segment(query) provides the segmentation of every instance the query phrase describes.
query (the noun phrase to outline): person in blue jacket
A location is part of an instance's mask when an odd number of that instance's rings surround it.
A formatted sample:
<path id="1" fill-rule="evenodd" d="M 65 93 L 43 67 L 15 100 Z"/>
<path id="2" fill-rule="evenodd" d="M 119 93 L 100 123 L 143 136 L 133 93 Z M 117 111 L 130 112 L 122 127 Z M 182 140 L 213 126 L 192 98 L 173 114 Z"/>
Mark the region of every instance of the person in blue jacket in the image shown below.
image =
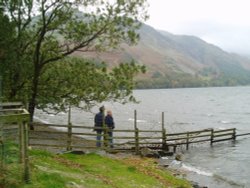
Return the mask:
<path id="1" fill-rule="evenodd" d="M 105 118 L 105 123 L 108 128 L 108 135 L 110 147 L 113 148 L 113 130 L 115 127 L 114 118 L 113 120 L 112 112 L 113 111 L 109 110 L 108 109 L 107 114 Z"/>
<path id="2" fill-rule="evenodd" d="M 97 147 L 101 147 L 101 141 L 103 129 L 102 129 L 105 122 L 104 121 L 104 113 L 105 109 L 103 105 L 102 107 L 99 108 L 99 113 L 96 114 L 95 117 L 94 121 L 95 123 L 94 131 L 98 132 L 97 133 L 96 141 L 96 145 Z"/>

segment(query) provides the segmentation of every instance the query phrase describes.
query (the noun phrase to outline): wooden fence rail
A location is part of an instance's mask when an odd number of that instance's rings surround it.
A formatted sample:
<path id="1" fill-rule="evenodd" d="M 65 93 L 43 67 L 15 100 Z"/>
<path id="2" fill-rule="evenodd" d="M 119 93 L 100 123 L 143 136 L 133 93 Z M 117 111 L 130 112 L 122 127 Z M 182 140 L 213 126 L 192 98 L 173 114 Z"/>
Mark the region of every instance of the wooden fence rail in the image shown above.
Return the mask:
<path id="1" fill-rule="evenodd" d="M 22 165 L 23 169 L 22 168 L 23 180 L 27 183 L 30 181 L 29 168 L 28 143 L 28 124 L 30 121 L 30 116 L 28 112 L 24 109 L 20 107 L 22 107 L 21 103 L 3 103 L 1 104 L 0 105 L 0 131 L 1 153 L 2 151 L 1 157 L 2 165 L 4 165 L 4 159 L 6 156 L 4 152 L 5 152 L 5 145 L 9 144 L 7 143 L 10 142 L 16 143 L 14 142 L 16 141 L 19 147 L 19 161 Z"/>
<path id="2" fill-rule="evenodd" d="M 101 135 L 104 139 L 101 141 L 102 149 L 109 149 L 109 140 L 113 138 L 114 142 L 113 145 L 116 150 L 132 150 L 139 154 L 141 148 L 146 147 L 154 149 L 170 150 L 171 148 L 175 153 L 176 147 L 184 145 L 188 151 L 190 144 L 203 143 L 209 142 L 211 146 L 215 143 L 230 140 L 235 140 L 237 136 L 241 136 L 250 135 L 250 133 L 240 134 L 242 135 L 236 135 L 236 129 L 234 128 L 220 130 L 210 129 L 205 129 L 196 131 L 192 131 L 175 133 L 167 133 L 164 124 L 164 112 L 162 112 L 162 125 L 160 130 L 143 130 L 138 128 L 137 123 L 137 112 L 135 109 L 134 114 L 134 129 L 109 130 L 107 127 L 104 127 Z M 80 126 L 72 125 L 71 120 L 71 108 L 69 108 L 68 121 L 67 125 L 46 124 L 34 123 L 35 130 L 30 131 L 30 140 L 29 145 L 34 146 L 55 147 L 64 148 L 67 150 L 77 149 L 96 148 L 96 139 L 97 135 L 92 126 Z M 109 139 L 108 132 L 113 131 L 113 137 Z M 46 129 L 43 127 L 50 127 Z"/>
<path id="3" fill-rule="evenodd" d="M 138 153 L 140 150 L 140 148 L 147 147 L 155 149 L 159 149 L 168 150 L 172 147 L 174 152 L 177 146 L 185 145 L 188 151 L 190 144 L 208 142 L 212 145 L 214 143 L 229 140 L 236 140 L 236 128 L 222 130 L 206 129 L 197 131 L 193 131 L 176 133 L 167 134 L 165 129 L 159 130 L 144 130 L 138 129 L 136 125 L 134 130 L 110 130 L 107 128 L 100 128 L 104 130 L 103 131 L 102 135 L 104 139 L 101 141 L 103 149 L 108 149 L 108 139 L 112 139 L 116 142 L 114 142 L 115 149 L 122 150 L 132 150 Z M 60 125 L 48 124 L 34 123 L 35 130 L 31 130 L 29 138 L 31 147 L 32 146 L 57 147 L 64 148 L 68 150 L 77 149 L 83 149 L 96 148 L 96 132 L 93 132 L 93 127 L 87 126 L 82 126 L 70 125 L 70 130 L 67 125 Z M 107 133 L 109 130 L 114 132 L 113 138 L 108 138 Z M 43 128 L 45 127 L 49 127 L 49 130 Z"/>

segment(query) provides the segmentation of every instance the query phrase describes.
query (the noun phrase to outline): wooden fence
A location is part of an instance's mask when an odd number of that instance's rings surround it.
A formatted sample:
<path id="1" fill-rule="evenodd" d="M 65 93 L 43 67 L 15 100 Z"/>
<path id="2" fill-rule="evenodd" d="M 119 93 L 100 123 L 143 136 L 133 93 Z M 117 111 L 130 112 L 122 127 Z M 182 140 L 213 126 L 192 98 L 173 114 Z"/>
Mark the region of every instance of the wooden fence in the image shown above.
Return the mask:
<path id="1" fill-rule="evenodd" d="M 104 132 L 100 135 L 104 138 L 101 142 L 102 144 L 102 149 L 109 149 L 109 139 L 113 139 L 114 141 L 114 150 L 131 150 L 139 153 L 140 149 L 146 147 L 153 149 L 164 150 L 170 151 L 171 150 L 175 152 L 177 147 L 183 145 L 185 146 L 188 151 L 190 144 L 201 143 L 209 142 L 211 146 L 214 143 L 229 140 L 236 140 L 236 130 L 235 128 L 219 130 L 211 129 L 206 129 L 197 131 L 193 131 L 176 133 L 168 133 L 164 127 L 164 112 L 162 115 L 162 128 L 159 130 L 144 130 L 138 129 L 137 125 L 136 114 L 136 110 L 135 112 L 134 129 L 118 130 L 119 129 L 111 130 L 107 128 L 102 128 Z M 50 124 L 34 123 L 35 130 L 31 130 L 29 138 L 31 147 L 32 146 L 61 148 L 65 148 L 65 150 L 69 150 L 90 149 L 96 148 L 96 138 L 97 134 L 93 130 L 93 126 L 80 126 L 72 125 L 69 121 L 68 125 L 60 125 Z M 107 132 L 112 130 L 113 134 L 113 138 L 109 138 Z"/>
<path id="2" fill-rule="evenodd" d="M 5 164 L 4 162 L 6 157 L 7 154 L 8 156 L 8 151 L 5 151 L 5 147 L 10 143 L 8 142 L 13 142 L 17 144 L 19 147 L 19 153 L 17 153 L 18 158 L 19 156 L 19 161 L 22 165 L 23 180 L 27 183 L 29 182 L 29 167 L 28 146 L 28 124 L 30 121 L 30 116 L 28 112 L 24 109 L 22 108 L 22 104 L 20 103 L 3 103 L 1 104 L 0 105 L 0 130 L 1 160 L 2 164 L 1 167 L 4 168 Z"/>

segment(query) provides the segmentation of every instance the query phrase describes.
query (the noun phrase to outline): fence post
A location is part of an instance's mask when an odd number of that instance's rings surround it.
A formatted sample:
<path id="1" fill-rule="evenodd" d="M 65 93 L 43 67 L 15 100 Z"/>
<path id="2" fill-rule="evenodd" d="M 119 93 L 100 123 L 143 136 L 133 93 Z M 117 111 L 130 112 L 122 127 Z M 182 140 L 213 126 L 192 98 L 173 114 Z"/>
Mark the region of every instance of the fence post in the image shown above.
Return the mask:
<path id="1" fill-rule="evenodd" d="M 4 152 L 4 148 L 5 150 L 4 146 L 3 131 L 3 125 L 0 121 L 0 143 L 1 149 L 0 147 L 1 154 L 0 158 L 1 157 L 0 161 L 1 163 L 0 169 L 3 169 L 4 165 L 4 155 L 5 157 Z M 0 104 L 0 108 L 1 110 L 1 106 Z"/>
<path id="2" fill-rule="evenodd" d="M 24 153 L 24 129 L 23 131 L 24 127 L 22 123 L 23 122 L 18 122 L 19 139 L 19 161 L 20 163 L 24 163 L 25 158 Z"/>
<path id="3" fill-rule="evenodd" d="M 72 131 L 71 116 L 71 105 L 69 106 L 68 117 L 68 129 L 67 134 L 68 132 L 67 146 L 66 150 L 69 151 L 73 150 L 72 149 Z"/>
<path id="4" fill-rule="evenodd" d="M 3 96 L 2 88 L 2 84 L 3 86 L 2 81 L 2 76 L 0 74 L 0 104 L 3 103 L 2 102 L 2 97 L 3 99 L 2 94 Z M 2 105 L 0 105 L 0 108 L 1 109 L 2 109 Z"/>
<path id="5" fill-rule="evenodd" d="M 236 139 L 236 128 L 233 129 L 232 139 L 235 141 Z"/>
<path id="6" fill-rule="evenodd" d="M 166 130 L 164 126 L 164 112 L 162 112 L 162 147 L 165 151 L 165 148 L 168 152 L 168 147 L 166 141 Z"/>
<path id="7" fill-rule="evenodd" d="M 211 129 L 211 134 L 210 143 L 211 147 L 213 145 L 214 135 L 214 129 Z"/>
<path id="8" fill-rule="evenodd" d="M 0 143 L 1 149 L 0 147 L 1 153 L 1 154 L 0 158 L 1 156 L 0 160 L 1 164 L 0 165 L 0 170 L 3 170 L 4 168 L 4 144 L 2 140 L 0 138 Z"/>
<path id="9" fill-rule="evenodd" d="M 186 150 L 190 149 L 189 148 L 189 132 L 187 132 L 186 145 Z"/>
<path id="10" fill-rule="evenodd" d="M 173 148 L 173 153 L 177 153 L 176 152 L 177 145 L 174 145 Z"/>
<path id="11" fill-rule="evenodd" d="M 105 123 L 104 125 L 103 123 L 103 141 L 104 139 L 103 145 L 106 150 L 107 150 L 107 149 L 109 145 L 109 141 L 108 128 Z"/>
<path id="12" fill-rule="evenodd" d="M 135 109 L 134 114 L 134 121 L 135 135 L 135 150 L 136 154 L 139 154 L 139 131 L 137 127 L 137 112 Z"/>
<path id="13" fill-rule="evenodd" d="M 29 183 L 30 181 L 29 166 L 29 162 L 28 147 L 28 142 L 29 144 L 28 137 L 29 139 L 28 134 L 28 122 L 23 122 L 23 134 L 24 136 L 23 141 L 24 141 L 23 143 L 24 147 L 23 145 L 24 151 L 24 179 L 25 183 Z"/>
<path id="14" fill-rule="evenodd" d="M 139 154 L 139 149 L 140 151 L 139 144 L 139 130 L 137 127 L 135 130 L 135 150 L 136 154 Z"/>

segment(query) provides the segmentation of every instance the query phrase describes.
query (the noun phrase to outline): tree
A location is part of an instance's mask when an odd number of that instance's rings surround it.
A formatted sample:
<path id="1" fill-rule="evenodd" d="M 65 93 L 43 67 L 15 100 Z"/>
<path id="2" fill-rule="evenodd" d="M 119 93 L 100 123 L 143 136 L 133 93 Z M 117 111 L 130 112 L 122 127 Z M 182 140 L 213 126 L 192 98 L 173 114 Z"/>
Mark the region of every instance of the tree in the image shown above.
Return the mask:
<path id="1" fill-rule="evenodd" d="M 12 41 L 15 33 L 14 28 L 7 16 L 4 15 L 3 10 L 0 6 L 0 26 L 1 24 L 0 31 L 0 73 L 0 100 L 1 102 L 2 94 L 2 79 L 3 77 L 7 78 L 7 72 L 5 72 L 3 71 L 9 69 L 11 60 L 13 56 L 13 54 L 11 50 L 13 46 L 12 45 Z M 8 81 L 8 79 L 5 79 L 5 81 Z"/>
<path id="2" fill-rule="evenodd" d="M 32 120 L 35 108 L 38 103 L 37 98 L 43 94 L 39 90 L 41 76 L 46 68 L 51 64 L 63 59 L 77 51 L 87 52 L 90 51 L 100 51 L 107 50 L 118 47 L 121 43 L 125 42 L 129 44 L 135 44 L 139 38 L 137 31 L 141 25 L 140 21 L 144 21 L 148 17 L 146 9 L 146 0 L 118 0 L 114 1 L 94 0 L 2 0 L 4 10 L 14 25 L 16 30 L 15 43 L 16 63 L 19 70 L 14 70 L 17 83 L 11 88 L 9 98 L 22 98 L 22 100 L 28 100 L 29 106 L 29 110 Z"/>
<path id="3" fill-rule="evenodd" d="M 10 47 L 10 43 L 12 39 L 14 32 L 14 28 L 7 16 L 4 15 L 3 11 L 4 10 L 0 8 L 0 22 L 1 26 L 0 33 L 0 58 L 1 62 L 5 61 L 7 59 L 8 53 L 7 55 L 8 49 Z"/>
<path id="4" fill-rule="evenodd" d="M 3 10 L 0 5 L 0 26 L 1 24 L 0 31 L 0 101 L 2 101 L 3 95 L 4 97 L 7 91 L 10 96 L 10 89 L 9 87 L 14 85 L 15 83 L 11 80 L 16 80 L 11 78 L 14 77 L 12 69 L 13 71 L 16 67 L 11 63 L 14 62 L 15 53 L 13 51 L 14 47 L 13 43 L 15 35 L 15 28 L 13 24 L 9 19 L 8 16 L 4 15 L 4 10 Z M 1 90 L 4 85 L 5 90 Z M 0 4 L 1 6 L 1 2 L 0 0 Z"/>
<path id="5" fill-rule="evenodd" d="M 38 104 L 38 108 L 51 110 L 55 113 L 67 110 L 69 106 L 73 106 L 81 108 L 88 109 L 103 101 L 117 101 L 124 103 L 131 101 L 135 102 L 135 99 L 132 94 L 132 90 L 134 87 L 134 83 L 133 79 L 136 74 L 145 71 L 145 66 L 137 65 L 135 62 L 123 63 L 111 70 L 107 70 L 107 66 L 104 62 L 100 64 L 92 60 L 76 58 L 66 58 L 64 60 L 48 66 L 42 75 L 39 87 L 40 92 L 37 98 Z"/>

